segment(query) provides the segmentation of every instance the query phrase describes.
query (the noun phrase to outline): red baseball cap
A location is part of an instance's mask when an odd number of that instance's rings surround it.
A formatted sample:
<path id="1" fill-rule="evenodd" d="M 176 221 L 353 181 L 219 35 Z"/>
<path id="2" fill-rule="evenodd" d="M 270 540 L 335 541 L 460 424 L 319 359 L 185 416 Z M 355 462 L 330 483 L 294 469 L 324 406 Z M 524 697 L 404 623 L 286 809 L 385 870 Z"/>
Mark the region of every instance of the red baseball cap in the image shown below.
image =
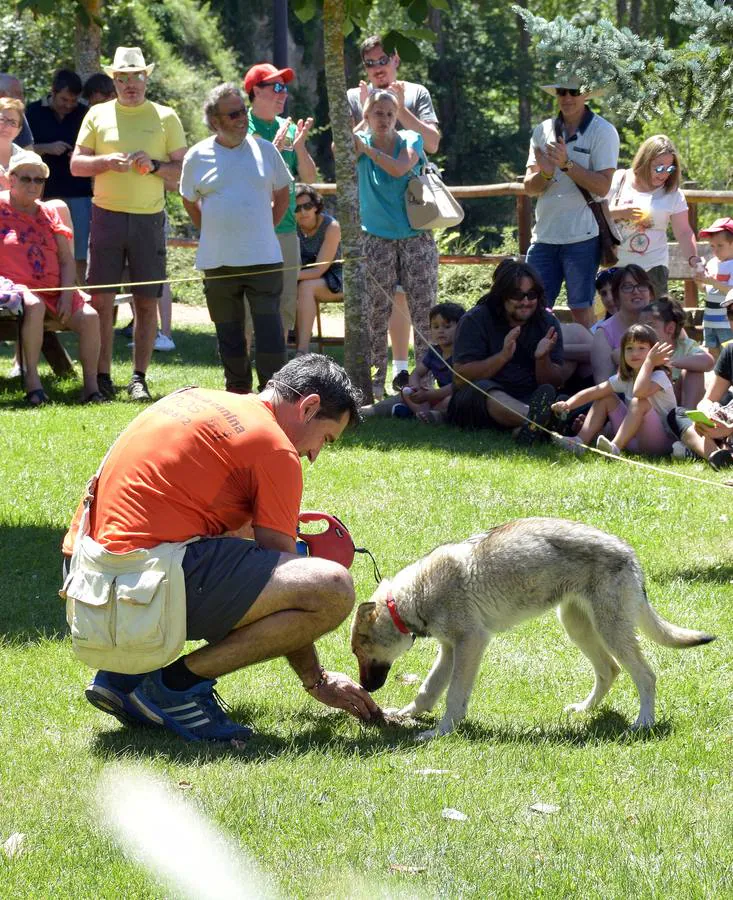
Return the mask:
<path id="1" fill-rule="evenodd" d="M 244 75 L 244 90 L 248 95 L 254 86 L 278 77 L 282 78 L 284 83 L 292 81 L 295 76 L 294 70 L 290 68 L 286 68 L 278 70 L 274 65 L 267 63 L 253 65 Z"/>
<path id="2" fill-rule="evenodd" d="M 724 217 L 715 220 L 709 227 L 702 229 L 699 233 L 699 238 L 709 237 L 710 235 L 726 231 L 733 234 L 733 218 L 728 217 Z"/>

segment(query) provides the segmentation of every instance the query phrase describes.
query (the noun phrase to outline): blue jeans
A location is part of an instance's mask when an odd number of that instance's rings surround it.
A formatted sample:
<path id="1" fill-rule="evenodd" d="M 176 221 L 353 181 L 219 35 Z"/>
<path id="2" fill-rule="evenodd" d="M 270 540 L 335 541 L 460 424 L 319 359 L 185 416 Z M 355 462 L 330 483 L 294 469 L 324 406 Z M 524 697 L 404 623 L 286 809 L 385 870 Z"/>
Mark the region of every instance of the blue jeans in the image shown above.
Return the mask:
<path id="1" fill-rule="evenodd" d="M 600 238 L 596 237 L 585 241 L 565 245 L 561 244 L 531 243 L 526 258 L 527 263 L 535 268 L 541 279 L 545 289 L 547 307 L 552 308 L 565 280 L 567 291 L 569 308 L 585 308 L 593 306 L 595 291 L 595 280 L 600 261 Z"/>

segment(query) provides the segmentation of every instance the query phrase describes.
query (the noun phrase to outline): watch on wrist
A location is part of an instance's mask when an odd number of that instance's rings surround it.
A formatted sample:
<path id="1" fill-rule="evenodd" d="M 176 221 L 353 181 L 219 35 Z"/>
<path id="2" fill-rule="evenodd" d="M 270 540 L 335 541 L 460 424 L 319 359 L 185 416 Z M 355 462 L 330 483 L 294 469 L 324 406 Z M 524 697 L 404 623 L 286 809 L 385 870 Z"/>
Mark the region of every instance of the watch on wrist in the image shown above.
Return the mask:
<path id="1" fill-rule="evenodd" d="M 151 159 L 151 168 L 149 174 L 157 173 L 161 165 L 161 161 L 156 159 Z"/>
<path id="2" fill-rule="evenodd" d="M 561 171 L 566 172 L 573 168 L 574 168 L 575 164 L 572 160 L 568 159 L 565 166 L 561 167 Z"/>

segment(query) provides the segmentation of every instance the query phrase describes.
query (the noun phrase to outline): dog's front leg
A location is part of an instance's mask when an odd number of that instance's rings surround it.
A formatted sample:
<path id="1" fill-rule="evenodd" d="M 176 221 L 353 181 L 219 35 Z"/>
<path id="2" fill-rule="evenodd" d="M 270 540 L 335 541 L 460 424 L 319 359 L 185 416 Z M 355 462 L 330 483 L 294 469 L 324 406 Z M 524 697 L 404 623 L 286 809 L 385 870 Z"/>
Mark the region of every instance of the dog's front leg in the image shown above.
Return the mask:
<path id="1" fill-rule="evenodd" d="M 451 732 L 466 715 L 468 702 L 489 636 L 484 631 L 479 631 L 464 636 L 455 644 L 452 676 L 448 689 L 446 711 L 437 728 L 420 734 L 419 738 L 423 740 Z"/>
<path id="2" fill-rule="evenodd" d="M 399 715 L 411 717 L 433 709 L 437 701 L 445 689 L 451 677 L 454 662 L 453 647 L 446 644 L 441 644 L 435 661 L 428 675 L 422 684 L 415 699 L 400 711 Z"/>

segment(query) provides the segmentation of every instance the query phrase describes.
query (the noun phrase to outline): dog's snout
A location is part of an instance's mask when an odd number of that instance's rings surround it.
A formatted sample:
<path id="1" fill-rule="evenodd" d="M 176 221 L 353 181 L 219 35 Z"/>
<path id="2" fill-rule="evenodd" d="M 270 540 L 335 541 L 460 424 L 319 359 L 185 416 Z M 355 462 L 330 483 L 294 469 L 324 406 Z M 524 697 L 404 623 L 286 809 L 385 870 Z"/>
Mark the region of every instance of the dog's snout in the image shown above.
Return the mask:
<path id="1" fill-rule="evenodd" d="M 360 682 L 363 688 L 370 692 L 370 693 L 382 687 L 385 684 L 391 665 L 373 662 L 365 662 L 360 665 Z"/>

